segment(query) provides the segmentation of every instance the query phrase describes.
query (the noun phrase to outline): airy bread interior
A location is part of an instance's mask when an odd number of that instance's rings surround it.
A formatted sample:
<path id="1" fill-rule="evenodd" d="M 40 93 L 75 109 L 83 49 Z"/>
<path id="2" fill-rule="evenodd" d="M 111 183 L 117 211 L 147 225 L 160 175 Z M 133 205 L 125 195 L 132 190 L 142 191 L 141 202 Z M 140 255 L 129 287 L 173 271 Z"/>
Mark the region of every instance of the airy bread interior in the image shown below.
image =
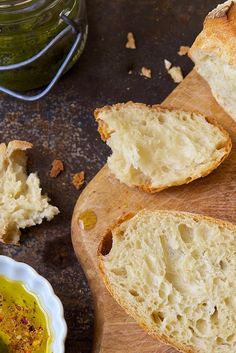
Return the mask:
<path id="1" fill-rule="evenodd" d="M 36 173 L 31 173 L 28 177 L 26 173 L 26 165 L 27 159 L 25 150 L 32 147 L 30 143 L 23 141 L 11 141 L 8 145 L 0 144 L 0 241 L 8 243 L 18 243 L 20 236 L 20 228 L 26 228 L 41 223 L 44 217 L 45 218 L 50 221 L 59 211 L 57 208 L 49 204 L 49 199 L 46 195 L 42 195 L 40 185 L 40 181 Z"/>
<path id="2" fill-rule="evenodd" d="M 236 226 L 209 218 L 190 214 L 164 211 L 141 211 L 137 215 L 117 226 L 105 237 L 100 250 L 100 268 L 106 284 L 109 290 L 120 304 L 152 335 L 169 343 L 182 351 L 209 353 L 230 353 L 235 352 L 236 340 L 236 259 L 235 255 L 236 251 Z"/>
<path id="3" fill-rule="evenodd" d="M 194 61 L 196 70 L 208 83 L 216 100 L 233 119 L 236 120 L 236 65 L 235 55 L 236 53 L 236 37 L 235 33 L 236 25 L 236 1 L 229 0 L 219 5 L 209 13 L 204 22 L 204 26 L 202 31 L 197 37 L 188 53 L 191 59 Z"/>
<path id="4" fill-rule="evenodd" d="M 228 154 L 231 148 L 231 143 L 228 134 L 220 127 L 212 123 L 203 116 L 197 113 L 163 109 L 158 106 L 150 107 L 143 104 L 137 104 L 131 102 L 124 104 L 120 104 L 98 110 L 94 113 L 98 121 L 100 133 L 112 150 L 112 154 L 108 159 L 108 166 L 112 173 L 122 182 L 130 186 L 138 186 L 143 188 L 147 191 L 158 191 L 170 186 L 184 184 L 209 173 L 217 167 Z"/>
<path id="5" fill-rule="evenodd" d="M 232 118 L 236 121 L 236 67 L 228 64 L 213 54 L 206 54 L 204 51 L 198 50 L 191 52 L 191 56 L 195 64 L 195 68 L 198 73 L 207 81 L 211 88 L 212 93 L 215 99 Z"/>

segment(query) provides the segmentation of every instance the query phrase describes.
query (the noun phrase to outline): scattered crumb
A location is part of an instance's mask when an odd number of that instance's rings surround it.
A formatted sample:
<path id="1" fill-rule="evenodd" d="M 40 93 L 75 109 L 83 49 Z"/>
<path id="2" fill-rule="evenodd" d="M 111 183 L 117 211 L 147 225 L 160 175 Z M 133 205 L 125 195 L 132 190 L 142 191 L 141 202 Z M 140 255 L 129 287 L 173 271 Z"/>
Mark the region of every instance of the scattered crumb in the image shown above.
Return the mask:
<path id="1" fill-rule="evenodd" d="M 187 55 L 190 48 L 189 46 L 180 46 L 180 48 L 178 52 L 178 55 L 182 56 Z"/>
<path id="2" fill-rule="evenodd" d="M 43 145 L 43 148 L 48 149 L 48 141 L 44 141 L 42 145 Z"/>
<path id="3" fill-rule="evenodd" d="M 172 78 L 175 83 L 179 83 L 183 81 L 183 76 L 181 68 L 179 66 L 177 67 L 175 66 L 171 67 L 172 65 L 173 64 L 169 61 L 165 59 L 164 62 L 165 67 L 168 73 Z"/>
<path id="4" fill-rule="evenodd" d="M 128 74 L 131 75 L 133 71 L 131 69 L 130 71 L 129 69 Z"/>
<path id="5" fill-rule="evenodd" d="M 151 78 L 152 76 L 152 74 L 151 69 L 145 68 L 147 67 L 143 67 L 142 66 L 140 75 L 146 77 L 147 78 Z"/>
<path id="6" fill-rule="evenodd" d="M 128 87 L 125 89 L 129 91 L 130 89 L 130 87 Z"/>
<path id="7" fill-rule="evenodd" d="M 173 66 L 172 68 L 168 70 L 169 75 L 170 75 L 175 83 L 179 83 L 183 81 L 183 76 L 181 68 L 179 66 L 177 67 Z"/>
<path id="8" fill-rule="evenodd" d="M 127 35 L 127 42 L 125 46 L 126 48 L 131 49 L 136 49 L 136 45 L 134 36 L 132 32 L 129 32 Z"/>
<path id="9" fill-rule="evenodd" d="M 84 183 L 85 179 L 85 175 L 84 171 L 81 171 L 81 172 L 74 174 L 73 177 L 72 182 L 73 184 L 76 188 L 77 189 L 79 190 L 82 186 Z"/>
<path id="10" fill-rule="evenodd" d="M 50 177 L 55 178 L 63 171 L 64 171 L 64 166 L 62 161 L 57 159 L 55 159 L 52 163 L 51 169 L 50 172 Z"/>
<path id="11" fill-rule="evenodd" d="M 165 67 L 167 71 L 171 68 L 172 64 L 171 62 L 165 59 L 164 62 Z"/>

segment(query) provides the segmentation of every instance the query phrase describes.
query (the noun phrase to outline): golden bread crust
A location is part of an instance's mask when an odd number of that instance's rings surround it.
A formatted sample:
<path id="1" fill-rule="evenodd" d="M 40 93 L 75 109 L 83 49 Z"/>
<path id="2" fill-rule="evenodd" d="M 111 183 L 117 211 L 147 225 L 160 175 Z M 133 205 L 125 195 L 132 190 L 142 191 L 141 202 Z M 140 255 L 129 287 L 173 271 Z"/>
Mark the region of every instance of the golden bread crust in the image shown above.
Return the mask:
<path id="1" fill-rule="evenodd" d="M 6 147 L 6 144 L 1 144 L 5 149 L 7 153 L 9 156 L 15 151 L 24 151 L 33 147 L 33 144 L 29 142 L 25 141 L 17 140 L 12 140 L 14 141 L 10 141 Z"/>
<path id="2" fill-rule="evenodd" d="M 229 0 L 223 3 L 218 5 L 215 9 L 210 12 L 207 16 L 208 20 L 210 18 L 215 19 L 213 18 L 218 18 L 226 16 L 230 8 L 233 6 L 234 2 L 233 0 Z"/>
<path id="3" fill-rule="evenodd" d="M 236 65 L 236 1 L 228 1 L 225 3 L 220 5 L 210 13 L 206 18 L 204 24 L 203 30 L 198 36 L 190 49 L 188 53 L 189 57 L 194 61 L 194 57 L 198 51 L 202 51 L 207 54 L 218 57 L 230 65 Z"/>

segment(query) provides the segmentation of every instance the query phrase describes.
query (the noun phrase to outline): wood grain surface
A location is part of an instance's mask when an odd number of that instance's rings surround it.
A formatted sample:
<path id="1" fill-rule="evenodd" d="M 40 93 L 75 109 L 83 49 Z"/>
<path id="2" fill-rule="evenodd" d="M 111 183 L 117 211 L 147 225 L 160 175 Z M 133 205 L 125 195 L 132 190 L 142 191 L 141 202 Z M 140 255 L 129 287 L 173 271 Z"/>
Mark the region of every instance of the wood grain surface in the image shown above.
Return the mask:
<path id="1" fill-rule="evenodd" d="M 208 176 L 184 186 L 174 187 L 153 195 L 147 194 L 136 189 L 129 188 L 122 184 L 113 177 L 106 166 L 99 172 L 82 193 L 75 207 L 72 222 L 72 239 L 75 252 L 86 274 L 93 294 L 95 314 L 95 333 L 93 349 L 93 353 L 158 353 L 175 352 L 175 350 L 153 339 L 144 332 L 118 305 L 109 294 L 105 288 L 99 276 L 97 265 L 97 248 L 101 238 L 107 229 L 118 217 L 127 212 L 139 210 L 143 208 L 154 209 L 171 209 L 204 214 L 234 222 L 236 214 L 236 124 L 217 104 L 211 95 L 208 85 L 193 70 L 186 78 L 164 102 L 165 106 L 189 110 L 199 111 L 205 115 L 215 117 L 229 132 L 233 141 L 233 149 L 227 160 L 216 170 Z M 89 231 L 81 229 L 78 220 L 80 214 L 87 209 L 93 210 L 97 216 L 97 222 L 95 227 Z"/>

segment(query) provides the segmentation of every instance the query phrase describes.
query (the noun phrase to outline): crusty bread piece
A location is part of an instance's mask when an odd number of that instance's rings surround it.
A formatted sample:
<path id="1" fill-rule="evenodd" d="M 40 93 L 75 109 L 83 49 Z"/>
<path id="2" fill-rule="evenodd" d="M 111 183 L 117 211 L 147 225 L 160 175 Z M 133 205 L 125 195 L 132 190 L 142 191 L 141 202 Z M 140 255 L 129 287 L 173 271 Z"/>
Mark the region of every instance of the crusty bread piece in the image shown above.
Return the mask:
<path id="1" fill-rule="evenodd" d="M 206 175 L 221 164 L 228 155 L 231 149 L 231 141 L 227 132 L 212 119 L 207 118 L 197 113 L 166 109 L 159 106 L 148 106 L 144 104 L 130 102 L 106 107 L 95 110 L 95 117 L 99 125 L 98 129 L 102 138 L 111 148 L 113 153 L 108 159 L 108 166 L 111 172 L 122 182 L 130 186 L 136 186 L 148 192 L 156 192 L 171 186 L 184 184 Z"/>
<path id="2" fill-rule="evenodd" d="M 50 220 L 60 211 L 55 207 L 49 205 L 49 198 L 45 195 L 41 195 L 40 181 L 36 173 L 31 173 L 28 177 L 26 174 L 26 165 L 27 159 L 25 150 L 32 148 L 32 144 L 25 141 L 12 141 L 7 145 L 3 143 L 0 146 L 0 241 L 7 243 L 18 243 L 20 236 L 20 228 L 25 228 L 42 223 L 43 218 Z"/>
<path id="3" fill-rule="evenodd" d="M 236 226 L 226 222 L 194 214 L 169 211 L 141 211 L 133 217 L 118 221 L 116 225 L 107 233 L 99 247 L 99 267 L 104 281 L 107 288 L 120 305 L 151 335 L 183 352 L 200 353 L 236 353 L 236 347 L 236 240 Z"/>
<path id="4" fill-rule="evenodd" d="M 195 68 L 200 75 L 207 81 L 211 88 L 213 95 L 218 102 L 231 117 L 236 121 L 236 1 L 226 1 L 225 3 L 221 4 L 206 17 L 203 30 L 196 39 L 188 54 L 195 64 Z"/>

